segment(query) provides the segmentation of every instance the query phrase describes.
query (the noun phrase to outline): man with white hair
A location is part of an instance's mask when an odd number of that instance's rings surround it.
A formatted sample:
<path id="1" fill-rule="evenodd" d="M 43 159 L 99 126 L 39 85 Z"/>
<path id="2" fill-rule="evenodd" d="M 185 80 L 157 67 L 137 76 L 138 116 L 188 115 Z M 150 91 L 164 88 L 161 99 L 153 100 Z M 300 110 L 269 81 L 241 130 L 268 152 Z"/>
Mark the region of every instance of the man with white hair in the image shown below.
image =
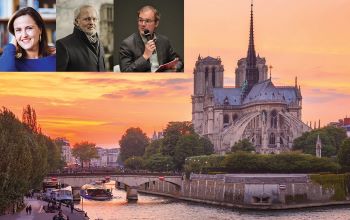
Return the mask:
<path id="1" fill-rule="evenodd" d="M 61 39 L 56 42 L 57 53 L 57 71 L 75 71 L 96 72 L 105 71 L 104 52 L 103 46 L 98 36 L 97 32 L 98 14 L 95 8 L 90 5 L 82 5 L 74 11 L 74 28 L 73 33 Z"/>

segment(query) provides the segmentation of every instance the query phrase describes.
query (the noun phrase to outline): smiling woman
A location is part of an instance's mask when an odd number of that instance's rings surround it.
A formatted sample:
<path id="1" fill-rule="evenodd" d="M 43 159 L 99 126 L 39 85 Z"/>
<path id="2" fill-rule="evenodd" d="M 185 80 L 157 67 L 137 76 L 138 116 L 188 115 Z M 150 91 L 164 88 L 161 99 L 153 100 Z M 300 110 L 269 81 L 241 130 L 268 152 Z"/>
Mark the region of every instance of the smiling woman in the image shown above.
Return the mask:
<path id="1" fill-rule="evenodd" d="M 8 29 L 10 33 L 14 35 L 15 38 L 5 48 L 3 54 L 0 58 L 0 71 L 56 71 L 56 52 L 55 48 L 49 47 L 44 21 L 37 11 L 30 7 L 26 7 L 19 10 L 13 15 L 8 24 Z"/>

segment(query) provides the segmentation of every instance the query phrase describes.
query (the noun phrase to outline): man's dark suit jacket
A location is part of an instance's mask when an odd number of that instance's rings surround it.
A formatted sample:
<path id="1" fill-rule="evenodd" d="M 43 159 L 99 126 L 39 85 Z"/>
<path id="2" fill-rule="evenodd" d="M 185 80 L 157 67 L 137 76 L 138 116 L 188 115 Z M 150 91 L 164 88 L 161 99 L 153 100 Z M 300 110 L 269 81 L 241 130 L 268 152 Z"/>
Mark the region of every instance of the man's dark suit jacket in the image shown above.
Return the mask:
<path id="1" fill-rule="evenodd" d="M 105 71 L 104 52 L 103 45 L 99 42 L 99 54 L 91 44 L 88 39 L 84 32 L 76 28 L 75 27 L 73 33 L 61 39 L 56 41 L 57 71 L 79 71 L 94 72 Z"/>
<path id="2" fill-rule="evenodd" d="M 145 45 L 139 33 L 134 33 L 124 40 L 122 42 L 120 48 L 119 60 L 120 68 L 121 72 L 151 72 L 151 64 L 149 60 L 145 60 L 143 56 Z M 176 71 L 179 72 L 183 71 L 183 62 L 179 56 L 175 52 L 172 47 L 168 38 L 162 35 L 156 34 L 156 46 L 158 61 L 160 65 L 167 63 L 175 59 L 175 58 L 179 58 L 180 60 L 176 67 Z"/>

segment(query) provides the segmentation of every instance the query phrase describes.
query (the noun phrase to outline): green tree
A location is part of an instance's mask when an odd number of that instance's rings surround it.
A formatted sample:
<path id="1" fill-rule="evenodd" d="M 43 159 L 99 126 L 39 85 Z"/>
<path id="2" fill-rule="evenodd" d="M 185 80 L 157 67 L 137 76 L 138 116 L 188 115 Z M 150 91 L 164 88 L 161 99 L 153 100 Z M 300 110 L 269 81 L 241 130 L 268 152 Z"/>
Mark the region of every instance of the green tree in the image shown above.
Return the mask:
<path id="1" fill-rule="evenodd" d="M 338 158 L 339 162 L 342 167 L 344 171 L 350 171 L 350 138 L 346 138 L 341 145 L 340 149 L 338 153 Z"/>
<path id="2" fill-rule="evenodd" d="M 96 148 L 96 144 L 94 143 L 90 143 L 86 141 L 82 141 L 84 142 L 76 143 L 74 146 L 72 150 L 72 155 L 80 160 L 82 167 L 83 167 L 84 162 L 88 162 L 90 167 L 90 165 L 91 159 L 98 158 L 99 158 L 99 156 Z"/>
<path id="3" fill-rule="evenodd" d="M 234 144 L 231 149 L 231 152 L 235 152 L 240 151 L 250 152 L 255 151 L 255 148 L 251 142 L 247 139 L 243 139 L 239 141 Z"/>
<path id="4" fill-rule="evenodd" d="M 149 158 L 151 156 L 155 154 L 157 154 L 161 152 L 162 144 L 162 140 L 164 139 L 157 139 L 159 140 L 154 140 L 148 145 L 146 147 L 144 156 L 145 158 Z"/>
<path id="5" fill-rule="evenodd" d="M 181 170 L 186 158 L 191 156 L 200 155 L 202 151 L 202 150 L 199 144 L 199 139 L 197 134 L 185 134 L 187 135 L 180 136 L 179 140 L 177 142 L 175 149 L 175 153 L 174 157 L 175 167 L 179 170 Z"/>
<path id="6" fill-rule="evenodd" d="M 31 181 L 27 181 L 31 178 L 32 172 L 33 162 L 31 153 L 32 145 L 35 144 L 35 140 L 33 136 L 15 116 L 13 113 L 5 108 L 0 111 L 0 185 L 0 213 L 2 213 L 7 206 L 13 203 L 23 196 L 31 187 Z"/>
<path id="7" fill-rule="evenodd" d="M 323 128 L 314 130 L 309 132 L 305 132 L 301 137 L 297 138 L 293 141 L 293 150 L 300 150 L 304 153 L 308 154 L 315 155 L 315 148 L 318 134 L 320 138 L 322 143 L 322 156 L 329 157 L 336 156 L 337 152 L 340 147 L 340 143 L 346 138 L 346 133 L 344 129 L 329 126 Z"/>
<path id="8" fill-rule="evenodd" d="M 169 171 L 174 169 L 174 164 L 172 158 L 168 156 L 165 156 L 159 153 L 151 155 L 149 158 L 148 157 L 145 161 L 145 168 L 152 171 Z"/>
<path id="9" fill-rule="evenodd" d="M 146 146 L 149 144 L 149 139 L 143 131 L 139 128 L 133 128 L 133 127 L 126 130 L 125 134 L 124 134 L 119 142 L 120 146 L 120 156 L 123 162 L 124 161 L 133 156 L 143 156 L 145 151 Z"/>
<path id="10" fill-rule="evenodd" d="M 50 172 L 54 172 L 58 170 L 63 168 L 63 165 L 61 155 L 61 148 L 60 146 L 56 144 L 55 140 L 52 140 L 50 137 L 41 135 L 41 142 L 46 145 L 48 157 L 47 156 L 48 169 Z"/>
<path id="11" fill-rule="evenodd" d="M 224 162 L 226 172 L 262 173 L 303 173 L 326 172 L 335 172 L 340 169 L 340 165 L 329 158 L 318 158 L 314 156 L 308 154 L 304 154 L 293 152 L 271 155 L 252 154 L 250 153 L 240 151 L 238 152 L 229 154 L 225 157 Z"/>
<path id="12" fill-rule="evenodd" d="M 200 154 L 205 155 L 209 155 L 214 153 L 214 146 L 208 138 L 204 137 L 200 137 L 199 140 L 199 145 L 200 145 L 202 149 L 202 153 Z"/>
<path id="13" fill-rule="evenodd" d="M 127 159 L 126 159 L 124 163 L 126 168 L 134 170 L 139 170 L 144 168 L 144 161 L 142 157 L 138 156 L 133 156 L 131 157 Z"/>
<path id="14" fill-rule="evenodd" d="M 169 122 L 165 130 L 164 131 L 164 135 L 161 154 L 166 155 L 173 157 L 175 154 L 175 150 L 177 143 L 181 136 L 189 134 L 194 134 L 194 131 L 192 123 L 188 121 L 183 121 L 185 122 Z"/>
<path id="15" fill-rule="evenodd" d="M 33 188 L 39 188 L 41 184 L 48 171 L 49 162 L 47 158 L 48 158 L 48 153 L 47 146 L 49 143 L 50 139 L 46 141 L 45 139 L 49 137 L 39 134 L 33 133 L 31 139 L 27 140 L 31 142 L 31 149 L 30 147 L 32 159 L 34 166 L 32 166 L 32 173 L 30 178 L 29 179 Z M 56 155 L 52 155 L 50 156 L 54 156 Z"/>

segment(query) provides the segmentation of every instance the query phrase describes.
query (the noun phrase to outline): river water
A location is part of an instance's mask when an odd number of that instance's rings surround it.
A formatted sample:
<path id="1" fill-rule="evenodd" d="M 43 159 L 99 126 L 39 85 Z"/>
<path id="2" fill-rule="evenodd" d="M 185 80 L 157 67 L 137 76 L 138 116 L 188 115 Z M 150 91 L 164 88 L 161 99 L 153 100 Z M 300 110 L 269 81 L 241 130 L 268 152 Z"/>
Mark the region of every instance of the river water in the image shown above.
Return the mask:
<path id="1" fill-rule="evenodd" d="M 133 219 L 149 219 L 194 220 L 217 219 L 224 220 L 228 219 L 243 220 L 247 219 L 250 220 L 262 219 L 295 220 L 350 220 L 350 206 L 338 206 L 315 208 L 311 208 L 298 210 L 276 211 L 259 211 L 243 210 L 213 206 L 181 201 L 170 198 L 143 194 L 139 194 L 138 201 L 133 203 L 126 202 L 126 195 L 125 191 L 113 189 L 114 198 L 110 201 L 94 201 L 85 199 L 75 206 L 87 212 L 90 219 L 116 220 Z"/>

